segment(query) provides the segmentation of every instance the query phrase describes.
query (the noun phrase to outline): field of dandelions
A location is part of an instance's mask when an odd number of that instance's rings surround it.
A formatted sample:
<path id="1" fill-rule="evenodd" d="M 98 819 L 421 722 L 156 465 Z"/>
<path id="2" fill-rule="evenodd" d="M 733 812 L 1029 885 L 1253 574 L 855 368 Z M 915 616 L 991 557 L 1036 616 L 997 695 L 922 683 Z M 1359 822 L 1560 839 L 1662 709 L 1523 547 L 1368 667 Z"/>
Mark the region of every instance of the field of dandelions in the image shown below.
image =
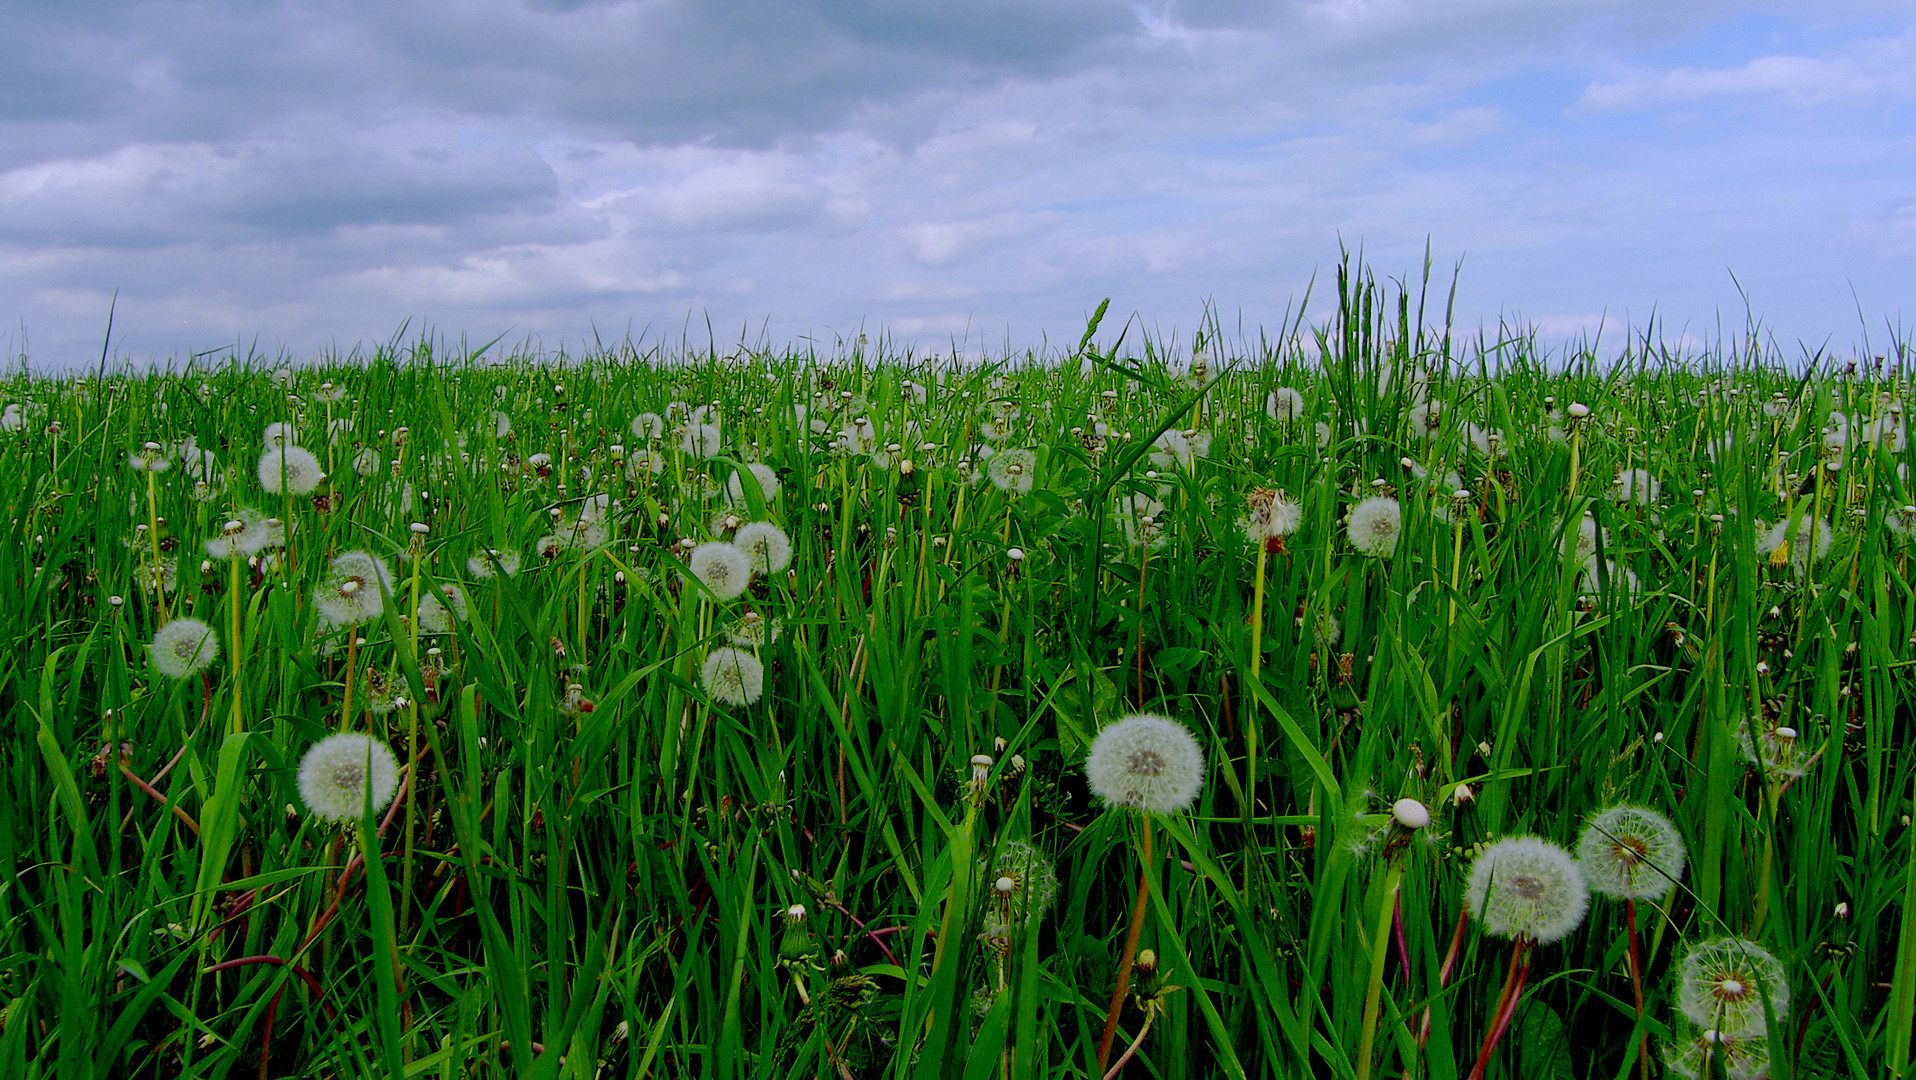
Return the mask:
<path id="1" fill-rule="evenodd" d="M 960 363 L 859 343 L 835 352 L 613 348 L 573 357 L 435 351 L 427 341 L 304 367 L 254 363 L 0 384 L 0 711 L 9 731 L 0 773 L 0 1075 L 12 1077 L 1524 1077 L 1909 1077 L 1916 1002 L 1912 533 L 1916 520 L 1901 357 L 1790 367 L 1756 344 L 1677 357 L 1646 343 L 1614 362 L 1420 330 L 1401 299 L 1347 277 L 1334 315 L 1266 342 L 1128 340 L 1109 324 L 1070 353 Z"/>

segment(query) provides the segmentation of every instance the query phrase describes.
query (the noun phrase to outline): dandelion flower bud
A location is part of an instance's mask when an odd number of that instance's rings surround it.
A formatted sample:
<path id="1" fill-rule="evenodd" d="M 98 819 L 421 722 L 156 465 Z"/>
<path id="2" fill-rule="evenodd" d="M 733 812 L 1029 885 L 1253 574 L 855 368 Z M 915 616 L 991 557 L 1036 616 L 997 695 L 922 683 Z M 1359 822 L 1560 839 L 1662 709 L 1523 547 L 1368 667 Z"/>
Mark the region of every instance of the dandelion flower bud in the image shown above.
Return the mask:
<path id="1" fill-rule="evenodd" d="M 1023 550 L 1016 547 L 1012 547 L 1007 550 L 1006 555 L 1007 559 L 1014 564 L 1022 562 L 1026 556 Z"/>
<path id="2" fill-rule="evenodd" d="M 1391 812 L 1396 823 L 1408 830 L 1419 830 L 1429 825 L 1431 818 L 1429 808 L 1419 801 L 1411 798 L 1401 798 L 1393 804 Z"/>
<path id="3" fill-rule="evenodd" d="M 1783 967 L 1773 955 L 1754 942 L 1734 937 L 1718 937 L 1694 945 L 1677 967 L 1677 1007 L 1695 1024 L 1715 1029 L 1732 1038 L 1760 1035 L 1765 1029 L 1765 997 L 1771 1014 L 1780 1022 L 1788 1013 L 1790 993 Z"/>
<path id="4" fill-rule="evenodd" d="M 1851 909 L 1847 900 L 1839 903 L 1835 906 L 1834 913 L 1834 917 L 1839 920 L 1849 920 L 1851 913 Z"/>
<path id="5" fill-rule="evenodd" d="M 179 679 L 203 671 L 217 658 L 219 649 L 218 639 L 213 629 L 205 622 L 191 618 L 177 618 L 166 623 L 155 632 L 149 651 L 150 659 L 154 670 L 169 678 Z"/>
<path id="6" fill-rule="evenodd" d="M 1181 724 L 1159 714 L 1131 714 L 1102 729 L 1095 739 L 1084 767 L 1091 791 L 1111 806 L 1131 807 L 1154 813 L 1173 814 L 1189 808 L 1202 787 L 1204 768 L 1203 752 L 1195 737 Z"/>
<path id="7" fill-rule="evenodd" d="M 1650 809 L 1617 805 L 1591 818 L 1580 836 L 1577 846 L 1578 864 L 1590 889 L 1617 899 L 1660 899 L 1668 895 L 1684 874 L 1687 854 L 1680 833 L 1668 818 Z"/>
<path id="8" fill-rule="evenodd" d="M 322 820 L 342 823 L 358 820 L 367 809 L 376 814 L 392 801 L 398 786 L 397 759 L 388 745 L 366 734 L 342 733 L 327 737 L 312 746 L 303 757 L 298 773 L 298 789 L 311 812 Z"/>
<path id="9" fill-rule="evenodd" d="M 1567 412 L 1570 417 L 1578 419 L 1587 418 L 1590 414 L 1590 408 L 1582 402 L 1574 402 L 1568 406 Z"/>
<path id="10" fill-rule="evenodd" d="M 1487 846 L 1472 865 L 1465 898 L 1466 906 L 1490 933 L 1508 937 L 1527 936 L 1541 945 L 1562 939 L 1582 923 L 1588 908 L 1588 891 L 1579 869 L 1569 853 L 1559 846 L 1531 835 L 1503 839 Z"/>

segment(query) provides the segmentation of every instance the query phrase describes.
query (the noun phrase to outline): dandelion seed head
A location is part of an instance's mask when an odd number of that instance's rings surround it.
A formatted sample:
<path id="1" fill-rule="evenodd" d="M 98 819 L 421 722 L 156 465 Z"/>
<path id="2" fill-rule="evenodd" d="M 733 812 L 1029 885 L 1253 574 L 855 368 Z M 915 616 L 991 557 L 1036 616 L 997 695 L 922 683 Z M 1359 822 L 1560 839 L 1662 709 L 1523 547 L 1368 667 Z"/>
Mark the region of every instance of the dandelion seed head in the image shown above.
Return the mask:
<path id="1" fill-rule="evenodd" d="M 383 742 L 363 733 L 338 733 L 315 743 L 302 758 L 298 774 L 298 789 L 309 810 L 319 819 L 339 823 L 355 821 L 368 809 L 377 814 L 392 801 L 398 786 L 398 763 L 391 749 Z"/>
<path id="2" fill-rule="evenodd" d="M 1588 890 L 1573 858 L 1561 847 L 1532 835 L 1503 839 L 1486 846 L 1471 866 L 1464 902 L 1472 915 L 1480 920 L 1487 932 L 1507 937 L 1526 936 L 1544 945 L 1561 939 L 1582 924 L 1588 905 Z"/>
<path id="3" fill-rule="evenodd" d="M 749 585 L 753 574 L 752 556 L 744 549 L 724 540 L 695 545 L 689 556 L 688 563 L 691 573 L 720 599 L 729 600 L 742 594 Z"/>
<path id="4" fill-rule="evenodd" d="M 1668 817 L 1646 808 L 1625 805 L 1609 808 L 1589 819 L 1577 843 L 1577 862 L 1590 890 L 1619 899 L 1661 899 L 1668 895 L 1685 873 L 1686 851 L 1681 835 Z"/>
<path id="5" fill-rule="evenodd" d="M 168 678 L 179 679 L 201 672 L 218 657 L 219 643 L 215 631 L 205 622 L 192 618 L 176 618 L 161 626 L 155 633 L 149 649 L 150 662 L 155 670 Z"/>
<path id="6" fill-rule="evenodd" d="M 269 447 L 260 457 L 256 471 L 261 487 L 269 494 L 307 495 L 311 493 L 324 478 L 325 474 L 317 458 L 309 451 L 294 444 Z"/>
<path id="7" fill-rule="evenodd" d="M 1108 805 L 1135 808 L 1164 815 L 1189 809 L 1200 791 L 1204 777 L 1204 754 L 1195 737 L 1180 723 L 1157 714 L 1129 714 L 1101 730 L 1094 741 L 1084 766 L 1091 791 Z"/>
<path id="8" fill-rule="evenodd" d="M 1696 1025 L 1714 1029 L 1731 1038 L 1759 1037 L 1766 1029 L 1764 1000 L 1767 996 L 1770 1011 L 1779 1022 L 1788 1015 L 1790 991 L 1783 967 L 1776 957 L 1753 941 L 1734 937 L 1718 937 L 1694 944 L 1676 968 L 1678 1009 Z"/>
<path id="9" fill-rule="evenodd" d="M 737 648 L 722 647 L 712 650 L 708 655 L 701 670 L 702 684 L 713 700 L 729 706 L 745 706 L 757 702 L 763 694 L 765 673 L 762 662 L 750 653 Z"/>
<path id="10" fill-rule="evenodd" d="M 791 563 L 793 551 L 790 537 L 775 524 L 762 521 L 749 523 L 738 527 L 731 543 L 748 555 L 751 569 L 756 573 L 766 575 L 785 570 Z"/>
<path id="11" fill-rule="evenodd" d="M 1347 532 L 1352 546 L 1365 555 L 1386 559 L 1394 554 L 1401 530 L 1402 520 L 1402 509 L 1398 499 L 1385 495 L 1376 495 L 1359 502 L 1351 511 L 1347 521 Z"/>

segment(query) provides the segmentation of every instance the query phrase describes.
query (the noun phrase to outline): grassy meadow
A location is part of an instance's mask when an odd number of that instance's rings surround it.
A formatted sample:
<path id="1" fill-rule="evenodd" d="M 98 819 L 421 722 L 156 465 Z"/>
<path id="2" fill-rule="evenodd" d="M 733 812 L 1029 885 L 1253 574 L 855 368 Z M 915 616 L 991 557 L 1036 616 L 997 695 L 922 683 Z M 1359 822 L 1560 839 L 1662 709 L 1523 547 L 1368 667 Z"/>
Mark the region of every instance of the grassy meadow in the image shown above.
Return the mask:
<path id="1" fill-rule="evenodd" d="M 1072 352 L 961 363 L 857 340 L 835 351 L 609 347 L 570 357 L 401 343 L 311 364 L 200 362 L 178 371 L 0 382 L 0 720 L 0 1075 L 12 1077 L 1429 1077 L 1909 1077 L 1916 1005 L 1914 502 L 1902 358 L 1788 366 L 1756 341 L 1680 356 L 1641 341 L 1616 362 L 1428 330 L 1418 301 L 1347 271 L 1333 312 L 1267 339 L 1150 340 L 1106 324 Z M 1582 892 L 1603 852 L 1645 854 L 1590 823 L 1620 804 L 1669 820 L 1680 847 L 1633 899 Z M 1529 835 L 1584 858 L 1488 868 L 1497 843 Z M 1692 986 L 1704 945 L 1723 938 L 1748 965 Z M 1133 713 L 1174 721 L 1112 737 L 1099 735 Z"/>

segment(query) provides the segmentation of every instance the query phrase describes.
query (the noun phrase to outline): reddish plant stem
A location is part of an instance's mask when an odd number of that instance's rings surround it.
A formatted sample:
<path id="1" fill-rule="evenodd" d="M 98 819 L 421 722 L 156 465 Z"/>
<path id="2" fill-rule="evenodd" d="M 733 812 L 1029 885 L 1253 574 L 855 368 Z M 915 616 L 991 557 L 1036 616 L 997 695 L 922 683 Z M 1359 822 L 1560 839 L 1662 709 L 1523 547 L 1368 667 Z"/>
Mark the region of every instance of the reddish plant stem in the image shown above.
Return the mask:
<path id="1" fill-rule="evenodd" d="M 1460 911 L 1458 920 L 1439 973 L 1439 989 L 1447 986 L 1448 978 L 1459 954 L 1468 919 L 1467 909 Z M 1431 1025 L 1431 1012 L 1428 1004 L 1422 1014 L 1417 1042 L 1418 1049 L 1422 1051 L 1427 1044 Z"/>
<path id="2" fill-rule="evenodd" d="M 1152 850 L 1150 818 L 1147 813 L 1141 813 L 1141 859 L 1139 884 L 1132 917 L 1106 1022 L 1101 1037 L 1096 1060 L 1098 1073 L 1102 1076 L 1106 1071 L 1111 1049 L 1127 995 L 1143 924 L 1148 896 L 1148 878 Z"/>
<path id="3" fill-rule="evenodd" d="M 1492 1023 L 1470 1075 L 1468 1080 L 1481 1080 L 1497 1045 L 1511 1022 L 1527 976 L 1531 944 L 1527 936 L 1519 935 L 1516 939 L 1510 966 L 1503 989 L 1493 1012 Z"/>
<path id="4" fill-rule="evenodd" d="M 1636 904 L 1634 898 L 1629 898 L 1627 905 L 1628 960 L 1638 1024 L 1642 1024 L 1644 1017 L 1644 997 Z M 1640 1036 L 1638 1050 L 1639 1077 L 1643 1080 L 1650 1080 L 1648 1040 L 1647 1034 Z"/>

